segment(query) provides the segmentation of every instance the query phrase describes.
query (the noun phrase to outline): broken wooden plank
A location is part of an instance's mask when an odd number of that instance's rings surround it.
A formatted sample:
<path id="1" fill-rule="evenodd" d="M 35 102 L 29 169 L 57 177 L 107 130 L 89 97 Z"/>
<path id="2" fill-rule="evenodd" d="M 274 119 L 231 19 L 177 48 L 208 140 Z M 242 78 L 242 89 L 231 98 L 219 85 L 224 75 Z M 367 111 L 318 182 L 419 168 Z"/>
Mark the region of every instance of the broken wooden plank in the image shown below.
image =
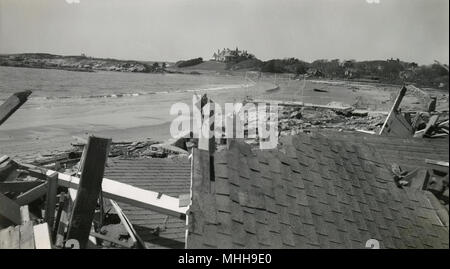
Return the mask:
<path id="1" fill-rule="evenodd" d="M 0 192 L 4 192 L 2 193 L 9 192 L 25 192 L 39 185 L 44 183 L 44 181 L 34 180 L 36 181 L 18 181 L 0 182 Z"/>
<path id="2" fill-rule="evenodd" d="M 36 249 L 51 249 L 52 247 L 48 225 L 47 223 L 43 223 L 34 226 L 33 229 L 34 232 L 35 246 Z"/>
<path id="3" fill-rule="evenodd" d="M 4 162 L 9 160 L 9 156 L 5 155 L 4 155 L 0 157 L 0 164 L 2 164 Z"/>
<path id="4" fill-rule="evenodd" d="M 48 183 L 46 182 L 40 185 L 39 185 L 32 189 L 20 195 L 14 200 L 18 205 L 23 206 L 21 205 L 26 205 L 45 195 L 47 192 Z"/>
<path id="5" fill-rule="evenodd" d="M 12 223 L 17 225 L 21 224 L 20 206 L 14 201 L 10 199 L 1 193 L 0 194 L 0 226 L 5 225 Z"/>
<path id="6" fill-rule="evenodd" d="M 449 167 L 449 162 L 447 161 L 448 162 L 444 161 L 440 161 L 428 159 L 425 159 L 425 163 L 430 164 L 438 165 L 440 166 Z"/>
<path id="7" fill-rule="evenodd" d="M 26 102 L 28 97 L 32 92 L 33 91 L 28 90 L 26 91 L 18 92 L 11 95 L 4 103 L 0 105 L 0 125 L 1 125 L 19 108 Z"/>
<path id="8" fill-rule="evenodd" d="M 77 194 L 69 223 L 68 234 L 67 239 L 77 239 L 81 249 L 86 248 L 91 228 L 95 210 L 101 189 L 105 166 L 110 145 L 112 139 L 108 139 L 90 136 L 83 155 L 81 173 Z"/>
<path id="9" fill-rule="evenodd" d="M 58 175 L 59 174 L 55 173 L 48 177 L 48 185 L 46 199 L 45 220 L 49 225 L 50 230 L 53 231 L 54 225 L 55 216 L 57 188 L 58 188 Z"/>
<path id="10" fill-rule="evenodd" d="M 35 248 L 33 224 L 31 221 L 27 221 L 29 222 L 26 222 L 20 226 L 20 249 L 33 249 Z"/>

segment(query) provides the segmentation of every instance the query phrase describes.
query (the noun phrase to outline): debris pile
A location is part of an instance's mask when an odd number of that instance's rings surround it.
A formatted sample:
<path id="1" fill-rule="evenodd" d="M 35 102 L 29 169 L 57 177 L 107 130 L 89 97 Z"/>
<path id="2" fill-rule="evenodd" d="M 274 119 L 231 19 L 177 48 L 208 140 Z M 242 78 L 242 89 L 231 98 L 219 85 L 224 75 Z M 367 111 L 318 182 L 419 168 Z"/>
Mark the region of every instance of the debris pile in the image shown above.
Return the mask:
<path id="1" fill-rule="evenodd" d="M 352 110 L 346 111 L 322 108 L 301 107 L 287 106 L 283 106 L 280 108 L 279 119 L 279 128 L 281 136 L 296 134 L 302 132 L 308 132 L 312 129 L 331 128 L 348 131 L 355 131 L 362 130 L 377 133 L 381 128 L 385 115 L 377 113 L 370 113 L 366 111 L 358 110 Z"/>

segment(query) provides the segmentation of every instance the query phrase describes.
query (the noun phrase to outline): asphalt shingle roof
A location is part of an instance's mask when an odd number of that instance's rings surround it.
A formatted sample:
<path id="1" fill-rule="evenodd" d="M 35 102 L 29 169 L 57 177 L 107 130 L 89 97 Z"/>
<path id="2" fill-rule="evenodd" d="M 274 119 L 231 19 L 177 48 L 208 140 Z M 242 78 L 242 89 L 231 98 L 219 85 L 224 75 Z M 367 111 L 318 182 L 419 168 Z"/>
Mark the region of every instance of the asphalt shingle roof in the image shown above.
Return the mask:
<path id="1" fill-rule="evenodd" d="M 439 204 L 430 192 L 409 188 L 398 188 L 395 184 L 387 162 L 394 160 L 405 160 L 399 155 L 387 159 L 379 147 L 393 138 L 374 137 L 370 142 L 336 135 L 316 135 L 312 136 L 304 135 L 284 137 L 278 150 L 252 150 L 247 144 L 235 143 L 226 150 L 216 152 L 214 156 L 214 174 L 211 179 L 204 164 L 209 156 L 207 152 L 196 149 L 194 155 L 192 202 L 188 216 L 189 230 L 187 241 L 187 248 L 364 248 L 368 239 L 378 239 L 381 248 L 449 248 L 449 229 L 437 214 Z M 396 141 L 393 150 L 409 148 L 400 142 Z M 404 156 L 407 161 L 412 156 Z"/>
<path id="2" fill-rule="evenodd" d="M 190 190 L 190 162 L 187 157 L 180 157 L 175 159 L 146 158 L 144 159 L 113 159 L 108 162 L 108 166 L 105 171 L 105 177 L 114 180 L 141 188 L 158 192 L 175 197 L 184 194 L 189 194 Z M 145 209 L 139 208 L 123 203 L 118 203 L 123 211 L 133 225 L 136 231 L 146 244 L 147 248 L 185 248 L 186 226 L 186 221 L 150 211 Z"/>

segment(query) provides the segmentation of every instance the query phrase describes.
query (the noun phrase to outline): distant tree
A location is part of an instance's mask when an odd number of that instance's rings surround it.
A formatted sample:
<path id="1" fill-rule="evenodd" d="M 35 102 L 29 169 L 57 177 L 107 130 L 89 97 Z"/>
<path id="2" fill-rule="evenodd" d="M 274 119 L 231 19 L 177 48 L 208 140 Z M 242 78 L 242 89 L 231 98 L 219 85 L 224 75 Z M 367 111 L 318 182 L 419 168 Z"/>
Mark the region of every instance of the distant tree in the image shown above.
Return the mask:
<path id="1" fill-rule="evenodd" d="M 184 61 L 180 61 L 175 64 L 178 67 L 185 67 L 197 65 L 203 62 L 203 60 L 200 56 L 199 58 L 196 58 Z"/>
<path id="2" fill-rule="evenodd" d="M 159 64 L 156 62 L 154 63 L 153 63 L 152 67 L 155 68 L 159 68 Z"/>
<path id="3" fill-rule="evenodd" d="M 295 68 L 295 72 L 297 75 L 301 74 L 305 74 L 307 71 L 307 66 L 304 64 L 297 64 Z"/>
<path id="4" fill-rule="evenodd" d="M 162 69 L 165 69 L 166 68 L 166 64 L 167 63 L 163 62 L 161 64 Z"/>

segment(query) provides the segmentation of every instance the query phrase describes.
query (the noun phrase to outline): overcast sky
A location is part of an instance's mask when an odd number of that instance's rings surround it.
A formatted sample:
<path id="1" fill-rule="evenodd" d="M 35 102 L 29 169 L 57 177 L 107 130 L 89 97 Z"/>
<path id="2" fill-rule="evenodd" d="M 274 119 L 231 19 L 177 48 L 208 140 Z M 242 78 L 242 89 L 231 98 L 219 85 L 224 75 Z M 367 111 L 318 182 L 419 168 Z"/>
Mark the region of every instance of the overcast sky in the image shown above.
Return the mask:
<path id="1" fill-rule="evenodd" d="M 90 56 L 142 60 L 173 61 L 196 57 L 210 58 L 215 50 L 226 47 L 245 49 L 264 60 L 273 58 L 296 57 L 307 61 L 332 58 L 361 60 L 394 58 L 426 64 L 432 63 L 436 59 L 448 64 L 449 52 L 449 0 L 253 0 L 63 0 L 0 0 L 0 53 L 43 52 L 68 55 L 77 55 L 84 53 Z"/>

